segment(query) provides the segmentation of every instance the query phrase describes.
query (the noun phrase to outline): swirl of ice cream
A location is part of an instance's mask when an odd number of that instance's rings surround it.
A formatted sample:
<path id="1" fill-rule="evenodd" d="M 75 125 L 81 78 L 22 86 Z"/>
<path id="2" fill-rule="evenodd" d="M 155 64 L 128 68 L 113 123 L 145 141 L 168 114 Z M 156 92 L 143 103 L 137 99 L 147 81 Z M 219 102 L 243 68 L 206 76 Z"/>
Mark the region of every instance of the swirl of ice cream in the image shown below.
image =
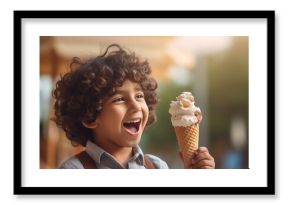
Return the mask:
<path id="1" fill-rule="evenodd" d="M 191 92 L 182 92 L 177 98 L 176 96 L 176 101 L 172 101 L 170 105 L 169 113 L 171 114 L 171 121 L 173 126 L 175 127 L 179 126 L 184 127 L 190 126 L 194 124 L 200 123 L 202 119 L 202 114 L 200 108 L 196 107 L 195 104 L 194 98 Z"/>

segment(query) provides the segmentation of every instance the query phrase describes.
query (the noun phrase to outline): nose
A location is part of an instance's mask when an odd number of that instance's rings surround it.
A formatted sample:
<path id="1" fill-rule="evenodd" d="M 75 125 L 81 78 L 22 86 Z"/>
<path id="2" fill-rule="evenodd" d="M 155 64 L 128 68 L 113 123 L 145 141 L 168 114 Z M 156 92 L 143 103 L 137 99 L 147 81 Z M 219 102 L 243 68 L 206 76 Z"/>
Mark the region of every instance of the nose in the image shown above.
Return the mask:
<path id="1" fill-rule="evenodd" d="M 140 102 L 138 102 L 135 98 L 131 98 L 130 100 L 129 107 L 130 105 L 130 109 L 137 111 L 141 110 L 141 107 Z"/>

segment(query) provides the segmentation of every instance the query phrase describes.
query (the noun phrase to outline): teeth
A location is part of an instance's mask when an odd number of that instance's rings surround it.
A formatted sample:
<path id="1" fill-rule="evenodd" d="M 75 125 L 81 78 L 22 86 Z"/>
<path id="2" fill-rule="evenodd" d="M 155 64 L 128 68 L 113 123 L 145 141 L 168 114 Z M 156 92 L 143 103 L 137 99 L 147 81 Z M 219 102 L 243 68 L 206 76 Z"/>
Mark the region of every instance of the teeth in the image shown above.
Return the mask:
<path id="1" fill-rule="evenodd" d="M 137 123 L 141 121 L 141 119 L 138 119 L 134 120 L 126 121 L 126 123 Z"/>

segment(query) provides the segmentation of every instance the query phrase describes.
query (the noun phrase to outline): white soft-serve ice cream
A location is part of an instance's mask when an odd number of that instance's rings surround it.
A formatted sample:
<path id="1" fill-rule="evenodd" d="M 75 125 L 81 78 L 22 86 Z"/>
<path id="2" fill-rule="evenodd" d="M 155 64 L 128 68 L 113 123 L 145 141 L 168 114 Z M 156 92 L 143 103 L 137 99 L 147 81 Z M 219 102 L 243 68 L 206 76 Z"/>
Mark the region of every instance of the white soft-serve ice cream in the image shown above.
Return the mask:
<path id="1" fill-rule="evenodd" d="M 184 166 L 186 168 L 191 168 L 191 163 L 194 151 L 198 149 L 199 135 L 199 124 L 202 119 L 202 114 L 200 108 L 196 107 L 193 95 L 189 92 L 182 92 L 176 99 L 176 101 L 172 101 L 170 105 L 169 113 L 171 114 L 171 121 L 173 126 L 175 130 L 176 135 L 180 151 L 182 154 Z"/>
<path id="2" fill-rule="evenodd" d="M 202 120 L 202 117 L 200 108 L 195 106 L 195 103 L 193 95 L 189 92 L 182 92 L 176 99 L 176 101 L 172 101 L 170 105 L 169 113 L 171 114 L 171 121 L 173 126 L 176 127 L 186 127 L 198 123 Z"/>

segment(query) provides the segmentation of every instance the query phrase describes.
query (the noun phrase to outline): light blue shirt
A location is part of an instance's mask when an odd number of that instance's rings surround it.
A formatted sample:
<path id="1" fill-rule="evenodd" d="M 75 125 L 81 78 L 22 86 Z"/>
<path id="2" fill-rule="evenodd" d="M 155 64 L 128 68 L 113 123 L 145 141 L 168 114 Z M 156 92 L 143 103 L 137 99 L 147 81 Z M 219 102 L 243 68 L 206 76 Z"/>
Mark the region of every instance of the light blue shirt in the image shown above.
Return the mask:
<path id="1" fill-rule="evenodd" d="M 116 161 L 116 159 L 110 154 L 102 149 L 102 148 L 95 144 L 90 141 L 88 141 L 86 145 L 86 151 L 91 158 L 93 159 L 96 164 L 97 169 L 124 169 L 124 167 Z M 128 162 L 128 169 L 146 169 L 145 166 L 144 154 L 139 146 L 135 146 L 137 147 L 133 147 L 133 156 Z M 61 164 L 59 168 L 62 169 L 84 169 L 83 165 L 77 157 L 73 156 Z M 168 169 L 168 166 L 166 162 L 159 158 L 153 155 L 147 154 L 148 157 L 154 165 L 156 169 Z"/>

